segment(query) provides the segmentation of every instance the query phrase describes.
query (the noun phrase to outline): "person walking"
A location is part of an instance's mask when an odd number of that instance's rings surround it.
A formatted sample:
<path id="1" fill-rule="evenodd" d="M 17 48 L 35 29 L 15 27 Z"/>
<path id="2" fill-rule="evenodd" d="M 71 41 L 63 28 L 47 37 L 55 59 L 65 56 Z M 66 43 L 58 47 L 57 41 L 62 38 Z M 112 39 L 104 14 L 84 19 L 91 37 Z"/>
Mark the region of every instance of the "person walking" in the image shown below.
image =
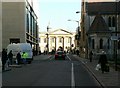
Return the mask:
<path id="1" fill-rule="evenodd" d="M 8 58 L 10 62 L 10 65 L 12 65 L 13 61 L 13 54 L 11 49 L 10 52 L 8 54 Z"/>
<path id="2" fill-rule="evenodd" d="M 76 52 L 79 57 L 79 50 L 77 48 Z"/>
<path id="3" fill-rule="evenodd" d="M 105 51 L 102 51 L 102 55 L 101 53 L 98 63 L 101 65 L 101 69 L 102 73 L 104 73 L 106 69 L 106 64 L 108 63 L 107 58 Z"/>
<path id="4" fill-rule="evenodd" d="M 92 59 L 93 53 L 94 52 L 90 51 L 89 56 L 90 62 L 92 62 Z"/>
<path id="5" fill-rule="evenodd" d="M 17 64 L 19 65 L 21 61 L 21 56 L 20 52 L 18 52 L 16 57 L 17 59 Z"/>
<path id="6" fill-rule="evenodd" d="M 5 69 L 5 65 L 7 60 L 7 53 L 6 49 L 3 49 L 2 52 L 2 71 L 6 70 Z"/>

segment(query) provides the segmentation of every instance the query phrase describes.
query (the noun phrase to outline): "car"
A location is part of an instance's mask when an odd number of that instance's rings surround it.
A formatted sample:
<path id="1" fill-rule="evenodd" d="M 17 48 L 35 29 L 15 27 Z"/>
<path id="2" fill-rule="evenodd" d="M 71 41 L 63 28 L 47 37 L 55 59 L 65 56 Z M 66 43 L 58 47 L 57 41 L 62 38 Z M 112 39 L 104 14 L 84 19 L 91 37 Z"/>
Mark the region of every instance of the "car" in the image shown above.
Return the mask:
<path id="1" fill-rule="evenodd" d="M 65 56 L 66 56 L 64 52 L 65 51 L 56 51 L 55 56 L 55 60 L 65 60 Z"/>

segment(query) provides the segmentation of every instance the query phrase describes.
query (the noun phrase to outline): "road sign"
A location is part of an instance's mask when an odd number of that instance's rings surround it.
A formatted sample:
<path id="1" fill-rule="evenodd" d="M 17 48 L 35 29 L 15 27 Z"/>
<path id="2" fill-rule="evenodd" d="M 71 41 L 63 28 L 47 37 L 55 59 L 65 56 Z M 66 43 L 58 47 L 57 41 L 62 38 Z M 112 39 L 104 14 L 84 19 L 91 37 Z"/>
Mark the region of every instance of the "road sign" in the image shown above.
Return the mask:
<path id="1" fill-rule="evenodd" d="M 111 40 L 118 40 L 118 36 L 111 36 Z"/>

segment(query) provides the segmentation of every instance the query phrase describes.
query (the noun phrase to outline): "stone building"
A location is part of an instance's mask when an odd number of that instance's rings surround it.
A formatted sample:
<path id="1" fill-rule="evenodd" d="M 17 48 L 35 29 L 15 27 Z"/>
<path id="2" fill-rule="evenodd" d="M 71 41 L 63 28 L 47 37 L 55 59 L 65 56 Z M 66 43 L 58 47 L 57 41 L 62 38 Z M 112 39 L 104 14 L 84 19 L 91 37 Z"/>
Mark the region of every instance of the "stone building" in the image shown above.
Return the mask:
<path id="1" fill-rule="evenodd" d="M 28 2 L 28 0 L 23 0 L 19 2 L 4 2 L 3 0 L 2 5 L 2 48 L 6 48 L 8 44 L 15 43 L 30 43 L 33 48 L 38 51 L 39 44 L 38 43 L 38 28 L 37 17 L 35 13 L 31 3 L 33 2 Z"/>
<path id="2" fill-rule="evenodd" d="M 119 41 L 120 33 L 120 25 L 119 27 L 120 21 L 120 10 L 118 9 L 120 6 L 120 2 L 87 2 L 85 3 L 84 1 L 84 12 L 83 17 L 84 23 L 81 25 L 84 25 L 84 29 L 86 33 L 84 34 L 86 37 L 86 44 L 85 42 L 86 46 L 86 50 L 88 53 L 86 55 L 87 59 L 89 56 L 89 52 L 91 49 L 94 53 L 94 55 L 96 55 L 100 53 L 101 53 L 102 50 L 106 51 L 108 58 L 111 59 L 115 58 L 116 55 L 114 54 L 118 54 L 117 57 L 118 58 L 120 58 L 119 56 L 120 52 L 120 39 Z"/>
<path id="3" fill-rule="evenodd" d="M 41 52 L 43 53 L 43 52 L 48 50 L 50 53 L 52 50 L 56 50 L 54 51 L 58 50 L 59 47 L 62 47 L 64 51 L 69 51 L 74 49 L 75 47 L 75 42 L 74 44 L 75 37 L 75 33 L 72 33 L 62 29 L 57 29 L 57 30 L 46 32 L 40 32 L 39 35 L 40 40 L 39 44 Z"/>
<path id="4" fill-rule="evenodd" d="M 2 2 L 0 0 L 0 53 L 1 53 L 2 49 Z M 1 55 L 1 54 L 0 54 L 0 55 Z"/>

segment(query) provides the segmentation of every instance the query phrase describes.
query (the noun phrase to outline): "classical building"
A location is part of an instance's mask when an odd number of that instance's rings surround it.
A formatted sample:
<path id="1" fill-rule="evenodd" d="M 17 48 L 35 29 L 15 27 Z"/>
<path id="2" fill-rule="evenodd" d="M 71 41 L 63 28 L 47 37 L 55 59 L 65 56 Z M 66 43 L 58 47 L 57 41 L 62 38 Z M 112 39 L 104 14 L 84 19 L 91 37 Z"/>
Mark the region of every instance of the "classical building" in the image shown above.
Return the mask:
<path id="1" fill-rule="evenodd" d="M 57 30 L 46 32 L 40 32 L 39 35 L 40 40 L 39 44 L 41 52 L 47 51 L 51 52 L 52 50 L 56 50 L 55 51 L 60 47 L 61 47 L 66 51 L 67 51 L 71 50 L 75 48 L 75 42 L 74 44 L 75 37 L 75 33 L 72 33 L 62 29 L 57 29 Z"/>
<path id="2" fill-rule="evenodd" d="M 38 42 L 38 30 L 37 17 L 35 13 L 31 3 L 33 2 L 28 2 L 28 0 L 23 0 L 19 2 L 4 2 L 3 0 L 2 5 L 2 48 L 6 48 L 8 44 L 13 43 L 26 43 L 26 42 L 31 44 L 32 47 L 36 50 L 38 50 L 39 45 Z"/>
<path id="3" fill-rule="evenodd" d="M 82 25 L 85 31 L 84 36 L 86 36 L 85 41 L 86 49 L 87 53 L 86 54 L 86 58 L 90 57 L 89 56 L 89 52 L 92 50 L 96 56 L 97 53 L 101 53 L 102 50 L 106 51 L 108 58 L 111 59 L 115 58 L 116 55 L 114 54 L 118 54 L 117 57 L 118 58 L 120 58 L 120 40 L 119 41 L 120 33 L 120 25 L 119 27 L 120 21 L 120 10 L 118 9 L 120 6 L 120 2 L 86 2 L 88 3 L 82 2 L 84 3 L 82 8 L 84 12 L 82 14 L 82 18 L 83 22 Z"/>

